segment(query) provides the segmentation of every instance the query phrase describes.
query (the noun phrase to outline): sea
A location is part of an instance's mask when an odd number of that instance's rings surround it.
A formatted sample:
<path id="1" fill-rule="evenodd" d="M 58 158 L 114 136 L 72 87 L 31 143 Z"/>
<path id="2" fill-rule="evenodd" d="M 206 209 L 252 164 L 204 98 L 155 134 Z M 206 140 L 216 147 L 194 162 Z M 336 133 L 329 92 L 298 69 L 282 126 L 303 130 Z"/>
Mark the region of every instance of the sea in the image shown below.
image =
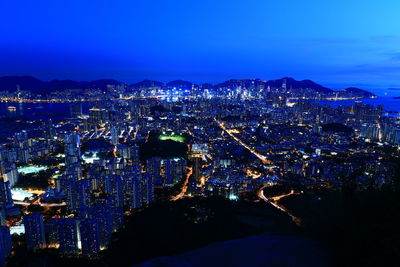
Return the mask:
<path id="1" fill-rule="evenodd" d="M 70 107 L 71 103 L 33 103 L 11 102 L 0 102 L 0 143 L 6 143 L 10 140 L 6 139 L 10 137 L 16 132 L 26 130 L 29 132 L 37 129 L 40 125 L 37 120 L 45 120 L 52 119 L 56 123 L 63 121 L 66 118 L 70 117 Z M 89 109 L 93 104 L 93 102 L 82 102 L 82 109 L 85 114 L 87 114 Z"/>
<path id="2" fill-rule="evenodd" d="M 40 120 L 51 119 L 56 121 L 65 119 L 66 117 L 70 116 L 70 107 L 71 103 L 47 103 L 42 102 L 40 103 L 10 102 L 0 102 L 0 117 L 3 118 L 24 119 L 27 120 Z M 89 108 L 93 105 L 93 102 L 81 102 L 82 104 L 83 113 L 88 113 Z"/>
<path id="3" fill-rule="evenodd" d="M 353 100 L 313 100 L 313 102 L 316 102 L 322 105 L 328 105 L 332 107 L 336 108 L 339 106 L 353 106 L 356 101 L 360 101 L 364 103 L 365 104 L 369 104 L 375 106 L 381 105 L 384 107 L 384 111 L 389 112 L 395 112 L 400 113 L 400 99 L 395 99 L 394 97 L 384 96 L 379 96 L 376 98 L 369 98 Z"/>
<path id="4" fill-rule="evenodd" d="M 385 111 L 390 112 L 388 111 L 400 113 L 400 89 L 378 89 L 374 90 L 370 90 L 378 96 L 377 98 L 372 98 L 353 100 L 319 100 L 315 101 L 323 105 L 327 104 L 335 108 L 339 106 L 349 106 L 353 105 L 355 101 L 361 101 L 366 104 L 370 104 L 375 106 L 382 105 Z"/>

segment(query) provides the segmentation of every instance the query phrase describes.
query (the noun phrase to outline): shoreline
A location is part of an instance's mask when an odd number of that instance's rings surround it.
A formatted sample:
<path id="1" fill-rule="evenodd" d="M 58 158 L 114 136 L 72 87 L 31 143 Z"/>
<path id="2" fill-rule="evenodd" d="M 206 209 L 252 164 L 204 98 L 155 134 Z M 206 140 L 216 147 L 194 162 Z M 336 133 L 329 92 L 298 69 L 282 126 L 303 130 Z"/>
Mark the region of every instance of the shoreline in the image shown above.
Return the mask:
<path id="1" fill-rule="evenodd" d="M 6 98 L 0 98 L 0 103 L 68 103 L 85 102 L 108 101 L 130 100 L 135 99 L 155 98 L 159 98 L 168 97 L 163 95 L 157 96 L 143 96 L 116 98 L 100 99 L 102 98 L 84 99 L 75 99 L 71 100 L 63 99 L 28 99 Z M 378 95 L 373 97 L 359 97 L 337 98 L 333 97 L 321 98 L 315 98 L 309 97 L 311 98 L 297 97 L 290 97 L 287 99 L 296 100 L 301 100 L 299 99 L 308 100 L 316 100 L 339 101 L 351 100 L 364 99 L 375 99 L 380 97 Z M 262 98 L 248 98 L 251 99 L 264 99 Z M 184 96 L 187 97 L 189 96 Z"/>

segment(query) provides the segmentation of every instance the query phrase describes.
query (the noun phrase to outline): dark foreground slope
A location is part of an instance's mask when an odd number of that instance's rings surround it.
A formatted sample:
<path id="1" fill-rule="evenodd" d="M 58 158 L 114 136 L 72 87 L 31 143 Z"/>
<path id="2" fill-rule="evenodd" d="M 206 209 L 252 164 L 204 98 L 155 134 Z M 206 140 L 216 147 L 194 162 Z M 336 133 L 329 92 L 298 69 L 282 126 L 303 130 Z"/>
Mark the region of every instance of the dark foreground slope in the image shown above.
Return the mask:
<path id="1" fill-rule="evenodd" d="M 169 267 L 176 266 L 189 266 L 193 267 L 216 266 L 226 266 L 233 267 L 246 266 L 246 267 L 259 266 L 330 266 L 330 260 L 320 243 L 314 240 L 292 236 L 269 234 L 261 234 L 263 235 L 254 236 L 222 242 L 214 243 L 203 248 L 181 254 L 175 256 L 163 257 L 159 257 L 139 264 L 133 265 L 139 267 L 148 267 L 165 266 Z"/>
<path id="2" fill-rule="evenodd" d="M 280 201 L 297 216 L 301 217 L 304 225 L 303 231 L 306 236 L 317 239 L 327 246 L 334 259 L 333 264 L 337 266 L 399 266 L 400 258 L 400 193 L 392 190 L 368 191 L 347 193 L 322 191 L 290 196 Z"/>
<path id="3" fill-rule="evenodd" d="M 298 230 L 296 225 L 283 213 L 263 202 L 258 203 L 230 201 L 219 197 L 201 198 L 196 197 L 174 201 L 155 203 L 151 206 L 128 217 L 124 228 L 114 235 L 108 250 L 104 251 L 98 259 L 92 259 L 64 257 L 55 250 L 43 250 L 35 252 L 28 251 L 21 245 L 14 251 L 14 255 L 10 260 L 9 266 L 83 266 L 87 267 L 94 266 L 130 266 L 156 257 L 171 256 L 204 247 L 212 243 L 235 239 L 267 232 L 282 235 L 290 235 Z"/>
<path id="4" fill-rule="evenodd" d="M 296 230 L 296 226 L 288 219 L 286 215 L 262 203 L 233 202 L 225 199 L 211 197 L 213 198 L 194 198 L 158 204 L 149 209 L 143 211 L 140 215 L 129 218 L 126 228 L 119 232 L 115 237 L 105 258 L 106 262 L 116 264 L 116 266 L 126 266 L 159 256 L 168 256 L 177 254 L 206 246 L 210 243 L 244 237 L 264 232 L 292 232 Z"/>

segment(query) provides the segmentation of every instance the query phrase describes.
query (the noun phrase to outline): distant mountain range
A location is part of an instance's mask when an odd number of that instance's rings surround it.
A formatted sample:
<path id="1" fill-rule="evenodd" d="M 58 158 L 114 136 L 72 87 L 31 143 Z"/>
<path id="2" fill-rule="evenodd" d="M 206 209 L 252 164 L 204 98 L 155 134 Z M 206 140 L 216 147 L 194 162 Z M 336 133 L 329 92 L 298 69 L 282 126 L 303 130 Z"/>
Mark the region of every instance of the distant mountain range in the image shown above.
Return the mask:
<path id="1" fill-rule="evenodd" d="M 288 90 L 304 89 L 308 88 L 323 93 L 331 93 L 334 91 L 330 89 L 309 80 L 298 81 L 290 77 L 280 78 L 282 79 L 264 81 L 257 79 L 253 80 L 249 79 L 244 79 L 238 80 L 232 79 L 216 85 L 218 87 L 224 88 L 240 86 L 246 86 L 244 87 L 249 88 L 252 86 L 256 87 L 260 85 L 264 85 L 266 87 L 274 88 L 278 88 L 282 87 L 283 83 L 286 82 L 286 86 Z"/>
<path id="2" fill-rule="evenodd" d="M 246 79 L 233 79 L 217 84 L 211 84 L 207 83 L 198 85 L 189 81 L 177 80 L 165 83 L 159 81 L 147 80 L 131 84 L 126 84 L 116 80 L 110 79 L 102 79 L 90 81 L 57 80 L 43 81 L 31 76 L 4 76 L 0 78 L 0 91 L 8 91 L 12 92 L 17 90 L 18 85 L 20 90 L 29 91 L 35 94 L 47 94 L 51 92 L 60 91 L 68 89 L 95 89 L 108 90 L 109 85 L 124 85 L 128 88 L 134 90 L 156 88 L 174 88 L 191 89 L 192 87 L 216 90 L 222 90 L 240 87 L 250 89 L 269 88 L 273 89 L 278 88 L 282 89 L 284 82 L 288 92 L 296 93 L 296 91 L 305 90 L 324 95 L 352 96 L 359 97 L 374 97 L 374 93 L 361 89 L 352 87 L 336 91 L 316 83 L 310 80 L 305 80 L 299 81 L 289 77 L 274 80 Z"/>

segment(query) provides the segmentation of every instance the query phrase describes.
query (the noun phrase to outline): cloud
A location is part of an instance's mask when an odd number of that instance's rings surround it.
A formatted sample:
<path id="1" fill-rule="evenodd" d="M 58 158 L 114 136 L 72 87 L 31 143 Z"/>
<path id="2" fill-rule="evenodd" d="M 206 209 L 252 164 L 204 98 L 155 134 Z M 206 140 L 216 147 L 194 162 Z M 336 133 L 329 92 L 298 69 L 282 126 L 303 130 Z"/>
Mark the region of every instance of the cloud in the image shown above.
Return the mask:
<path id="1" fill-rule="evenodd" d="M 361 40 L 353 38 L 339 37 L 328 37 L 324 38 L 313 38 L 308 40 L 308 41 L 320 43 L 331 44 L 342 44 L 346 45 L 351 44 L 357 44 L 361 42 Z"/>
<path id="2" fill-rule="evenodd" d="M 400 52 L 394 52 L 389 54 L 391 60 L 392 59 L 394 61 L 400 61 Z"/>
<path id="3" fill-rule="evenodd" d="M 400 35 L 384 35 L 380 36 L 375 36 L 371 37 L 371 40 L 378 43 L 387 43 L 400 42 Z"/>

